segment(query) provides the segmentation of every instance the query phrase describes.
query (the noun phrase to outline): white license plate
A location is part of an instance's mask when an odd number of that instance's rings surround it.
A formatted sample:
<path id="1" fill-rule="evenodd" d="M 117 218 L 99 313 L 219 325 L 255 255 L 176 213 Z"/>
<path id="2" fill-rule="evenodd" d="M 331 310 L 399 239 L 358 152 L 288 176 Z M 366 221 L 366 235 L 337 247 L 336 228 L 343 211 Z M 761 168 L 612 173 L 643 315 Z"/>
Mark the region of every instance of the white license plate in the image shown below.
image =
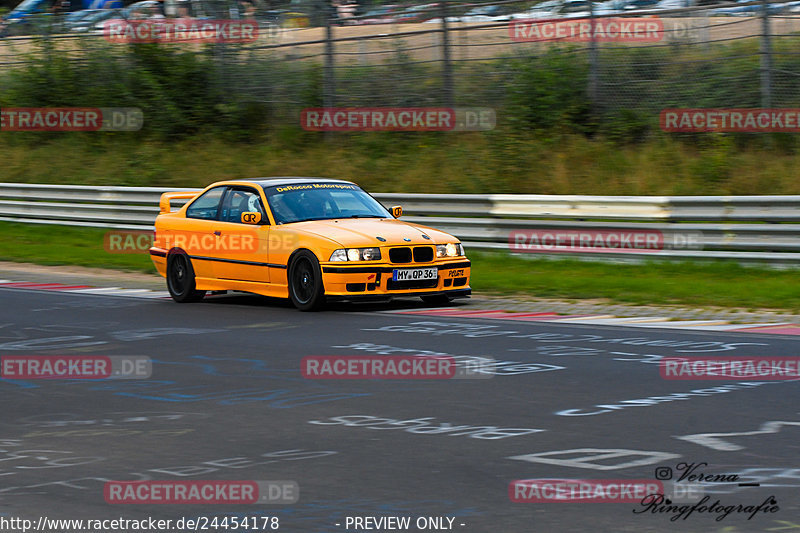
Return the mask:
<path id="1" fill-rule="evenodd" d="M 419 268 L 415 269 L 393 269 L 393 281 L 407 281 L 426 280 L 437 279 L 438 275 L 438 268 Z"/>

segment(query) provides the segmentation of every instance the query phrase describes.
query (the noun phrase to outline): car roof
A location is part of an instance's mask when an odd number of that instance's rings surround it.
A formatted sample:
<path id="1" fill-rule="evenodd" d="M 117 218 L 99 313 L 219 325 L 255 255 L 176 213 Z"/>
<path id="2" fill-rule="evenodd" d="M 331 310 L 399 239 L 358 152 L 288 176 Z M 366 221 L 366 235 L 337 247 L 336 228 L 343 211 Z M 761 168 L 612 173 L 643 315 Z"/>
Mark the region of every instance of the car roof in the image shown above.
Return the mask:
<path id="1" fill-rule="evenodd" d="M 352 182 L 338 179 L 306 177 L 263 177 L 261 178 L 230 180 L 230 182 L 249 183 L 258 185 L 264 188 L 268 187 L 292 184 L 313 183 L 328 183 L 355 184 Z"/>

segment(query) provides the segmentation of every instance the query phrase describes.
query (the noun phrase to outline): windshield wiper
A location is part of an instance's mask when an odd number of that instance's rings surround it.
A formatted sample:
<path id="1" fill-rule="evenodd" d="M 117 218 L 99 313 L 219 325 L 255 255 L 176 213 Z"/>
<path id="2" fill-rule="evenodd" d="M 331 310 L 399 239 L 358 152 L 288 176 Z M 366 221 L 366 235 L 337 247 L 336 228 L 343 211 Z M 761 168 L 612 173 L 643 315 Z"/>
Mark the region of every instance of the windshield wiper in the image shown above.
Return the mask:
<path id="1" fill-rule="evenodd" d="M 344 218 L 388 218 L 382 215 L 366 214 L 358 214 L 354 215 L 351 215 Z"/>

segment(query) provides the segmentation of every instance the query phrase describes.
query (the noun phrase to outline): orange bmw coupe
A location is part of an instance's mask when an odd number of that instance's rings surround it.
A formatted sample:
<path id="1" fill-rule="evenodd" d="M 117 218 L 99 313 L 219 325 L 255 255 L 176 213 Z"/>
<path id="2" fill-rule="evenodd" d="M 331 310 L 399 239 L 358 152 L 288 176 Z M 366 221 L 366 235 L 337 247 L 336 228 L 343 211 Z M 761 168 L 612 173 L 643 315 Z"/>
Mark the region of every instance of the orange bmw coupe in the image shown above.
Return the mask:
<path id="1" fill-rule="evenodd" d="M 399 206 L 387 209 L 354 183 L 342 180 L 314 178 L 261 178 L 216 182 L 200 192 L 169 192 L 162 195 L 151 257 L 159 273 L 165 277 L 171 297 L 178 302 L 199 301 L 209 291 L 240 291 L 290 299 L 297 308 L 304 311 L 318 309 L 328 301 L 387 301 L 396 296 L 418 296 L 428 303 L 438 305 L 470 295 L 470 263 L 459 240 L 452 235 L 421 225 L 399 220 L 403 209 Z M 171 199 L 190 199 L 180 210 L 171 211 Z"/>

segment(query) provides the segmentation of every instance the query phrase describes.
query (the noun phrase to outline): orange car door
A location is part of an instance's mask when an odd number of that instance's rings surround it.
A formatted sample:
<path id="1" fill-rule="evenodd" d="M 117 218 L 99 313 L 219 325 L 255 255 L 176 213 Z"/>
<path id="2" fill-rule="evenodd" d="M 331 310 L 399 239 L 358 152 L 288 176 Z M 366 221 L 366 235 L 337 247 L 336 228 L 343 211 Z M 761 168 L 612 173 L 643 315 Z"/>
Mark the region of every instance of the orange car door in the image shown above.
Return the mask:
<path id="1" fill-rule="evenodd" d="M 215 278 L 265 283 L 269 282 L 268 253 L 267 254 L 269 223 L 261 199 L 256 190 L 244 187 L 231 187 L 223 198 L 218 222 L 215 227 L 216 244 L 214 267 Z M 242 213 L 260 212 L 261 223 L 257 224 L 248 224 L 241 221 Z"/>
<path id="2" fill-rule="evenodd" d="M 166 236 L 171 246 L 183 249 L 190 256 L 196 277 L 201 278 L 213 278 L 215 266 L 213 262 L 208 260 L 209 252 L 215 248 L 216 237 L 214 233 L 221 202 L 228 187 L 220 186 L 209 190 L 193 201 L 187 208 L 184 219 L 178 218 L 171 223 Z"/>

